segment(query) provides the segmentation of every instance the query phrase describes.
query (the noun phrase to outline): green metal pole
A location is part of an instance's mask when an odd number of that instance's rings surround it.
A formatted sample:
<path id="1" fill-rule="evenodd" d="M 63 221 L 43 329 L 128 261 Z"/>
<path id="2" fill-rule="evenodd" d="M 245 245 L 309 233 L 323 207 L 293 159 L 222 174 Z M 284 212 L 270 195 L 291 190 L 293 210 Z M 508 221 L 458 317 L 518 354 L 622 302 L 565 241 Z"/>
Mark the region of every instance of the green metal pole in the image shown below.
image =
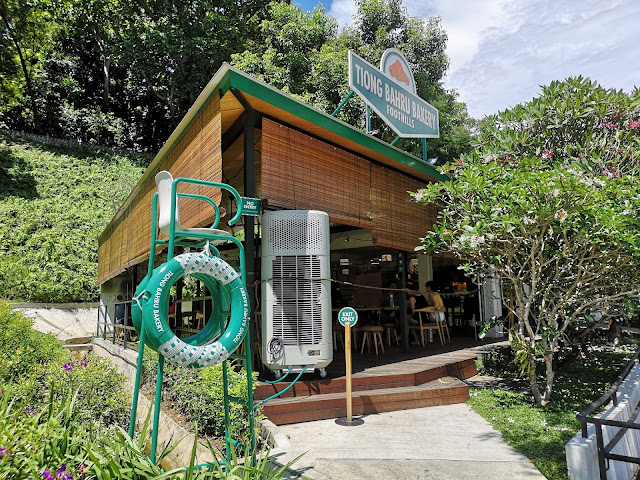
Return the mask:
<path id="1" fill-rule="evenodd" d="M 129 432 L 129 436 L 133 438 L 135 431 L 135 425 L 139 395 L 139 391 L 141 379 L 142 364 L 143 360 L 144 350 L 145 333 L 144 322 L 141 322 L 137 366 L 135 380 L 133 399 Z"/>
<path id="2" fill-rule="evenodd" d="M 352 90 L 339 105 L 336 109 L 336 110 L 330 115 L 335 117 L 340 111 L 352 96 L 353 96 L 354 92 L 353 90 Z"/>
<path id="3" fill-rule="evenodd" d="M 230 432 L 230 413 L 229 406 L 228 383 L 228 379 L 227 370 L 228 362 L 225 360 L 223 363 L 223 388 L 224 410 L 225 432 L 226 454 L 226 459 L 229 463 L 231 460 L 231 448 L 233 448 L 232 443 Z"/>
<path id="4" fill-rule="evenodd" d="M 389 144 L 393 146 L 394 144 L 402 137 L 398 136 Z"/>
<path id="5" fill-rule="evenodd" d="M 152 441 L 150 455 L 150 460 L 154 465 L 156 462 L 156 454 L 158 431 L 160 413 L 162 393 L 162 385 L 164 365 L 164 355 L 159 355 L 156 387 L 156 391 L 153 422 Z"/>
<path id="6" fill-rule="evenodd" d="M 366 131 L 368 134 L 371 130 L 371 111 L 369 105 L 366 105 L 365 112 Z"/>
<path id="7" fill-rule="evenodd" d="M 422 153 L 423 161 L 426 162 L 427 162 L 427 147 L 426 138 L 423 138 L 422 141 Z"/>

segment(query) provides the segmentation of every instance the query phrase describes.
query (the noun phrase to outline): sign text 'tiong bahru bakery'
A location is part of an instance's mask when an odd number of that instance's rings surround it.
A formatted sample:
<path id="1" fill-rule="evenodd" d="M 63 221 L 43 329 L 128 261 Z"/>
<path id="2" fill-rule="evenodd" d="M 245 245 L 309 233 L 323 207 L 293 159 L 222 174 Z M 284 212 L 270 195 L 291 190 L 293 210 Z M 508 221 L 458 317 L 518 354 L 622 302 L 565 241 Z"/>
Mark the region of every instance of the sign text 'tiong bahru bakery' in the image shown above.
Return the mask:
<path id="1" fill-rule="evenodd" d="M 380 116 L 400 137 L 421 138 L 439 138 L 439 121 L 438 110 L 417 96 L 413 76 L 406 61 L 400 52 L 394 49 L 389 49 L 383 54 L 380 70 L 349 50 L 349 87 Z"/>

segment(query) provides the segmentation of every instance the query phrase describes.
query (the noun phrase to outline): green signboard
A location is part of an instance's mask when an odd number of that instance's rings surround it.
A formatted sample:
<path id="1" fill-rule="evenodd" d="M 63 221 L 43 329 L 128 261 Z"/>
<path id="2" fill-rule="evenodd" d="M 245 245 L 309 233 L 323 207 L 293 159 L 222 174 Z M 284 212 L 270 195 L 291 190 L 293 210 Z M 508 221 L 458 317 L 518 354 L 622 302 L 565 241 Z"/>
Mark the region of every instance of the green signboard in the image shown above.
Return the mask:
<path id="1" fill-rule="evenodd" d="M 358 314 L 353 308 L 349 307 L 344 307 L 339 311 L 338 316 L 338 320 L 340 324 L 344 326 L 348 321 L 352 328 L 357 322 L 358 318 Z"/>
<path id="2" fill-rule="evenodd" d="M 400 137 L 415 138 L 439 138 L 439 111 L 400 83 L 408 75 L 402 71 L 402 65 L 398 62 L 395 69 L 389 70 L 396 78 L 387 75 L 353 52 L 349 51 L 349 87 L 384 120 Z"/>
<path id="3" fill-rule="evenodd" d="M 250 216 L 261 216 L 261 201 L 260 199 L 245 197 L 241 197 L 242 203 L 242 214 Z"/>

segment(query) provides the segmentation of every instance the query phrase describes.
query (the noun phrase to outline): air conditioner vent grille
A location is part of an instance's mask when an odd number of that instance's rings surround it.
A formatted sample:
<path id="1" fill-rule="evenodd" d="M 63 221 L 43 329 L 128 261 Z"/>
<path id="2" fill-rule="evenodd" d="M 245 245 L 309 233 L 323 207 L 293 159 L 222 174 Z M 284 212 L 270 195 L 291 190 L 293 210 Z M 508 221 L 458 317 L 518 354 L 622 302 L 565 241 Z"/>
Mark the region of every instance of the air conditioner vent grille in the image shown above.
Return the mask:
<path id="1" fill-rule="evenodd" d="M 322 343 L 322 304 L 321 300 L 322 290 L 321 262 L 319 256 L 278 256 L 273 259 L 272 266 L 272 284 L 274 297 L 273 312 L 273 335 L 283 339 L 284 345 L 316 345 Z"/>

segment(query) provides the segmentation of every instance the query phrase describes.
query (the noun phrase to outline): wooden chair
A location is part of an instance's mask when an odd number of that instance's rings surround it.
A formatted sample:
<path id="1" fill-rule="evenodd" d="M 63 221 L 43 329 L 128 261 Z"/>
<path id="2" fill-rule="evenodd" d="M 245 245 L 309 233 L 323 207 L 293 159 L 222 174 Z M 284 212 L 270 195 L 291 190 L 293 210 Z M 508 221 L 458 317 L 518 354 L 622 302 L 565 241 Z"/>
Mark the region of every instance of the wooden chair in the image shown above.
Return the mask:
<path id="1" fill-rule="evenodd" d="M 433 330 L 437 330 L 440 340 L 442 346 L 444 343 L 441 322 L 437 321 L 431 321 L 430 314 L 436 313 L 436 307 L 426 307 L 424 308 L 415 310 L 418 314 L 418 324 L 410 324 L 409 326 L 410 330 L 418 330 L 420 334 L 421 344 L 424 348 L 425 344 L 425 331 Z"/>
<path id="2" fill-rule="evenodd" d="M 383 354 L 384 352 L 384 348 L 382 338 L 382 333 L 384 330 L 384 328 L 380 326 L 363 326 L 358 330 L 363 334 L 361 352 L 362 354 L 364 350 L 365 344 L 368 346 L 368 353 L 371 349 L 371 341 L 372 339 L 375 347 L 376 355 L 378 354 L 378 346 L 379 344 Z"/>
<path id="3" fill-rule="evenodd" d="M 444 319 L 440 320 L 440 326 L 442 331 L 443 337 L 445 332 L 449 343 L 451 343 L 451 340 L 449 327 L 446 315 L 446 308 L 444 307 L 435 307 L 437 313 L 438 312 L 443 312 L 444 314 Z"/>

